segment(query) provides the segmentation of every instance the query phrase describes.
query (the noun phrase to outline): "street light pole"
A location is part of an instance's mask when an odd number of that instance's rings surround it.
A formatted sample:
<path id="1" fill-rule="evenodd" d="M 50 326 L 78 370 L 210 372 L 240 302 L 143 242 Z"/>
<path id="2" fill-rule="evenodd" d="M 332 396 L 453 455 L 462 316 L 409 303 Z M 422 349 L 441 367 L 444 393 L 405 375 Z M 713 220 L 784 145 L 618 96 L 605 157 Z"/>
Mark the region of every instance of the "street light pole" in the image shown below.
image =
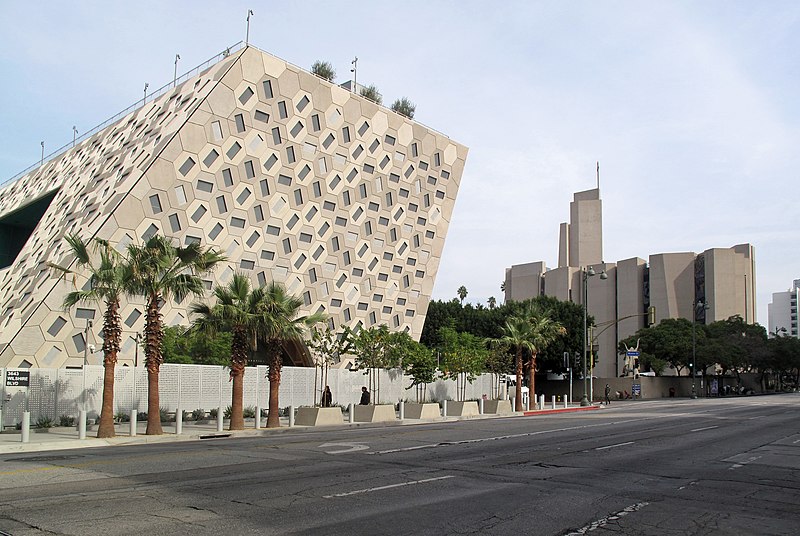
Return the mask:
<path id="1" fill-rule="evenodd" d="M 588 394 L 586 373 L 588 369 L 587 364 L 587 343 L 588 333 L 587 329 L 588 307 L 588 278 L 597 275 L 593 267 L 581 267 L 582 275 L 583 297 L 583 360 L 583 396 L 580 402 L 580 406 L 589 406 L 591 403 L 588 398 Z M 608 277 L 604 269 L 600 274 L 600 279 L 604 280 Z"/>
<path id="2" fill-rule="evenodd" d="M 702 307 L 704 311 L 708 309 L 708 305 L 703 300 L 699 300 L 693 304 L 693 320 L 692 325 L 693 329 L 692 332 L 693 336 L 692 357 L 692 368 L 691 372 L 692 376 L 692 387 L 691 398 L 694 399 L 698 398 L 696 387 L 696 325 L 698 308 Z"/>

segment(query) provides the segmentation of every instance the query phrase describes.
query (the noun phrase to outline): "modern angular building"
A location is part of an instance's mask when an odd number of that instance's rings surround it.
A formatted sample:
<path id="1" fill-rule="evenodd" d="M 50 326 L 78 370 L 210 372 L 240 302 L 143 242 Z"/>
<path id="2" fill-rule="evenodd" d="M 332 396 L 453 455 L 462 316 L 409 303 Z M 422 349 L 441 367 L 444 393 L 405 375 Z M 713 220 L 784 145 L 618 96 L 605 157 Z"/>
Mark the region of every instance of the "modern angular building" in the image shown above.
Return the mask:
<path id="1" fill-rule="evenodd" d="M 392 330 L 406 330 L 418 338 L 422 329 L 468 150 L 442 134 L 250 46 L 226 52 L 182 81 L 169 85 L 50 160 L 0 188 L 0 367 L 58 367 L 100 363 L 102 311 L 91 303 L 65 311 L 61 303 L 73 282 L 59 280 L 46 263 L 72 263 L 64 236 L 74 233 L 85 239 L 104 237 L 120 249 L 160 232 L 184 244 L 194 242 L 218 247 L 230 260 L 205 278 L 207 288 L 227 283 L 236 271 L 247 274 L 257 286 L 276 279 L 305 301 L 305 312 L 324 311 L 335 328 L 387 324 Z M 130 300 L 122 304 L 123 336 L 122 363 L 133 364 L 137 336 L 144 324 L 143 303 Z M 167 324 L 188 324 L 188 301 L 165 303 L 161 311 Z"/>
<path id="2" fill-rule="evenodd" d="M 698 254 L 692 252 L 651 254 L 648 260 L 633 258 L 610 263 L 603 261 L 602 244 L 602 207 L 599 188 L 575 193 L 570 208 L 570 222 L 560 224 L 559 268 L 548 269 L 542 261 L 512 266 L 505 271 L 505 299 L 517 301 L 545 295 L 582 304 L 584 295 L 583 281 L 586 280 L 587 311 L 595 318 L 595 342 L 599 361 L 595 374 L 599 377 L 616 377 L 624 371 L 625 359 L 617 354 L 618 341 L 631 335 L 646 325 L 648 307 L 655 306 L 657 323 L 666 318 L 693 318 L 695 308 L 697 322 L 708 323 L 739 315 L 748 323 L 755 323 L 755 264 L 753 247 L 747 243 L 728 248 L 713 248 Z M 605 271 L 606 278 L 583 276 L 583 270 L 590 267 L 598 275 Z"/>
<path id="3" fill-rule="evenodd" d="M 768 306 L 768 331 L 771 337 L 780 332 L 780 333 L 800 339 L 800 330 L 798 330 L 798 301 L 800 301 L 800 278 L 793 281 L 792 287 L 789 291 L 774 293 L 772 295 L 772 301 Z"/>

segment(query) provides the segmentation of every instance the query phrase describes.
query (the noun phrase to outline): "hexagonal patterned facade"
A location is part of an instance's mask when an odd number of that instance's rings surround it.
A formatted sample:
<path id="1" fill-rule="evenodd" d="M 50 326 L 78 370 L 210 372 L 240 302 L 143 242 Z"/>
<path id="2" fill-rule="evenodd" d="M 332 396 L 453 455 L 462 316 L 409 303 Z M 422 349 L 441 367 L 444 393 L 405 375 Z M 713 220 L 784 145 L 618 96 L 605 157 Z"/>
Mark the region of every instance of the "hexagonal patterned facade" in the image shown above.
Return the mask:
<path id="1" fill-rule="evenodd" d="M 207 288 L 228 282 L 236 271 L 248 274 L 256 286 L 275 279 L 304 300 L 306 312 L 324 310 L 335 328 L 387 324 L 392 330 L 408 330 L 415 338 L 420 335 L 468 150 L 441 134 L 252 47 L 245 47 L 85 140 L 63 154 L 0 190 L 0 230 L 7 266 L 0 271 L 0 367 L 81 365 L 88 344 L 100 349 L 101 306 L 87 303 L 65 312 L 61 305 L 65 293 L 86 281 L 60 281 L 46 263 L 72 263 L 64 237 L 70 233 L 108 239 L 120 249 L 159 232 L 182 243 L 198 242 L 220 248 L 230 259 L 206 278 Z M 133 361 L 135 334 L 143 329 L 143 302 L 124 301 L 122 363 Z M 188 324 L 188 301 L 164 304 L 162 311 L 166 324 Z M 90 363 L 102 362 L 100 353 L 90 356 Z"/>

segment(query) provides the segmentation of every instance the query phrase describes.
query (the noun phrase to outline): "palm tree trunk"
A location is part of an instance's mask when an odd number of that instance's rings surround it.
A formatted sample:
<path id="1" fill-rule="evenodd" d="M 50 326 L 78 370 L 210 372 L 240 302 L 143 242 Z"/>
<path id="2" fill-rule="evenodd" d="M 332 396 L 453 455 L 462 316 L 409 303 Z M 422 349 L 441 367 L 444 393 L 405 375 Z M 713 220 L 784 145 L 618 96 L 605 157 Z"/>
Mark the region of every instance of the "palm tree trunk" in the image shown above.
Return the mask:
<path id="1" fill-rule="evenodd" d="M 107 438 L 114 437 L 115 433 L 113 409 L 115 370 L 115 363 L 108 359 L 104 360 L 104 376 L 103 389 L 102 406 L 97 436 L 99 438 Z"/>
<path id="2" fill-rule="evenodd" d="M 231 413 L 229 430 L 240 430 L 244 429 L 243 407 L 243 385 L 244 369 L 238 366 L 234 366 L 231 370 L 232 384 L 232 392 Z"/>
<path id="3" fill-rule="evenodd" d="M 163 434 L 161 422 L 159 399 L 159 368 L 158 364 L 148 364 L 147 368 L 148 376 L 148 415 L 147 420 L 146 435 L 159 435 Z"/>
<path id="4" fill-rule="evenodd" d="M 271 428 L 280 427 L 279 406 L 279 390 L 281 371 L 281 356 L 279 352 L 274 352 L 278 355 L 274 355 L 270 357 L 268 377 L 269 381 L 269 406 L 266 428 Z"/>
<path id="5" fill-rule="evenodd" d="M 534 401 L 536 399 L 531 397 L 535 397 L 535 373 L 536 353 L 533 351 L 530 362 L 529 381 L 529 400 Z"/>
<path id="6" fill-rule="evenodd" d="M 518 348 L 516 356 L 516 377 L 515 400 L 515 407 L 516 411 L 523 411 L 522 406 L 522 379 L 523 367 L 522 352 L 521 348 Z"/>

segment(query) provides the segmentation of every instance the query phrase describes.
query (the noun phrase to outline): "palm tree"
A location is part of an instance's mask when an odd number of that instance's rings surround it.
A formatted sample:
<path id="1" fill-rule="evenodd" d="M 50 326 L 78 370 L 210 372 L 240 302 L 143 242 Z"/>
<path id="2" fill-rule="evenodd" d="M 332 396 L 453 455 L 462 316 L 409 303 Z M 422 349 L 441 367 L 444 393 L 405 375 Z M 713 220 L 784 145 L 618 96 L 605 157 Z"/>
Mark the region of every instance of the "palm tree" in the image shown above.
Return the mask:
<path id="1" fill-rule="evenodd" d="M 502 282 L 501 283 L 500 288 L 501 292 L 504 292 L 505 294 L 506 288 L 506 282 L 504 281 Z"/>
<path id="2" fill-rule="evenodd" d="M 458 288 L 457 293 L 458 296 L 462 305 L 463 305 L 463 302 L 467 295 L 467 291 L 466 287 L 462 285 Z"/>
<path id="3" fill-rule="evenodd" d="M 335 70 L 330 62 L 324 61 L 316 60 L 312 66 L 310 72 L 323 79 L 329 82 L 333 82 L 336 76 Z"/>
<path id="4" fill-rule="evenodd" d="M 114 398 L 115 367 L 120 348 L 121 334 L 120 299 L 125 291 L 124 265 L 125 260 L 107 241 L 95 238 L 93 246 L 95 253 L 99 254 L 99 258 L 93 259 L 88 245 L 76 235 L 66 237 L 78 267 L 89 273 L 89 289 L 70 291 L 65 297 L 63 303 L 64 308 L 68 309 L 81 302 L 101 302 L 105 304 L 105 311 L 103 315 L 103 354 L 104 374 L 102 406 L 97 438 L 115 437 L 113 402 Z M 76 273 L 71 268 L 53 264 L 48 265 L 65 276 Z"/>
<path id="5" fill-rule="evenodd" d="M 205 292 L 204 285 L 198 274 L 209 272 L 220 262 L 226 260 L 224 256 L 212 248 L 203 248 L 195 242 L 184 247 L 174 245 L 170 239 L 155 234 L 142 245 L 130 244 L 128 248 L 128 262 L 125 276 L 129 283 L 127 290 L 129 294 L 144 297 L 146 302 L 145 327 L 145 359 L 148 375 L 148 415 L 146 435 L 158 435 L 163 433 L 160 420 L 159 391 L 158 392 L 160 366 L 163 361 L 161 346 L 163 335 L 163 327 L 160 309 L 162 302 L 173 298 L 180 302 L 190 294 L 200 296 Z"/>
<path id="6" fill-rule="evenodd" d="M 257 337 L 263 323 L 261 312 L 264 299 L 263 288 L 252 289 L 249 280 L 244 274 L 235 274 L 227 286 L 217 286 L 213 292 L 217 303 L 212 307 L 205 303 L 195 302 L 190 307 L 190 313 L 200 316 L 193 322 L 193 328 L 213 336 L 219 331 L 232 331 L 230 363 L 230 374 L 232 381 L 232 394 L 231 413 L 229 430 L 244 430 L 243 405 L 243 379 L 249 351 L 255 349 Z"/>
<path id="7" fill-rule="evenodd" d="M 260 336 L 266 344 L 266 351 L 269 369 L 268 373 L 269 385 L 269 405 L 267 421 L 267 428 L 280 427 L 279 412 L 279 389 L 284 348 L 287 343 L 301 343 L 306 330 L 325 319 L 325 315 L 321 313 L 315 313 L 305 316 L 298 316 L 299 311 L 303 304 L 303 300 L 288 293 L 282 284 L 272 281 L 264 289 L 264 298 L 261 308 L 261 314 L 263 318 L 263 325 Z"/>
<path id="8" fill-rule="evenodd" d="M 535 372 L 537 355 L 542 352 L 553 342 L 559 337 L 566 334 L 566 328 L 559 322 L 553 319 L 550 312 L 544 309 L 538 308 L 532 308 L 527 311 L 526 319 L 530 326 L 529 338 L 531 355 L 529 373 L 529 390 L 530 396 L 534 396 L 535 392 Z"/>
<path id="9" fill-rule="evenodd" d="M 515 406 L 518 411 L 522 408 L 522 395 L 523 353 L 524 350 L 532 351 L 532 327 L 527 318 L 523 316 L 510 316 L 506 321 L 505 325 L 501 328 L 502 338 L 495 340 L 496 343 L 514 351 L 515 355 L 515 370 L 516 378 L 515 401 Z"/>
<path id="10" fill-rule="evenodd" d="M 496 301 L 495 297 L 491 296 L 490 296 L 487 301 L 488 305 L 490 309 L 494 309 L 496 306 Z"/>

